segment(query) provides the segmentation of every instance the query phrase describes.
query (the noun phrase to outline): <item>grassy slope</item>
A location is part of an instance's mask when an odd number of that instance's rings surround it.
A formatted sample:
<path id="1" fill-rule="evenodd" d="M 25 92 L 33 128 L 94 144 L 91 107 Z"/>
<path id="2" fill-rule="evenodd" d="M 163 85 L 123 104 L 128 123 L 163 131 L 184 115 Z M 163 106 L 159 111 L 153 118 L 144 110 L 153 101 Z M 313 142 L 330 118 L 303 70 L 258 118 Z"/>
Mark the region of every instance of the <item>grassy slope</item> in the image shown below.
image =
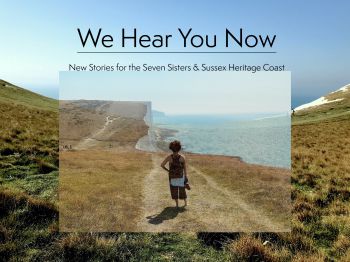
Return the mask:
<path id="1" fill-rule="evenodd" d="M 338 90 L 327 95 L 325 97 L 328 101 L 332 101 L 340 99 L 340 101 L 329 103 L 314 107 L 312 107 L 302 110 L 296 112 L 296 116 L 293 120 L 294 125 L 306 123 L 310 124 L 311 123 L 316 123 L 322 121 L 331 121 L 333 118 L 336 122 L 338 118 L 348 119 L 350 114 L 350 87 L 345 91 L 340 91 Z"/>
<path id="2" fill-rule="evenodd" d="M 57 195 L 58 153 L 58 118 L 57 101 L 36 94 L 21 88 L 12 85 L 7 82 L 0 80 L 0 177 L 0 185 L 16 188 L 16 190 L 28 193 L 47 200 L 54 199 Z"/>
<path id="3" fill-rule="evenodd" d="M 50 232 L 50 225 L 55 223 L 58 217 L 58 212 L 55 202 L 57 198 L 58 166 L 58 114 L 57 101 L 35 94 L 0 80 L 0 153 L 0 257 L 7 259 L 13 254 L 19 257 L 29 253 L 34 252 L 32 247 L 38 246 L 42 241 L 49 242 L 55 237 Z"/>
<path id="4" fill-rule="evenodd" d="M 30 108 L 36 108 L 42 110 L 54 111 L 57 112 L 58 110 L 58 101 L 54 99 L 43 96 L 30 91 L 19 87 L 0 79 L 0 103 L 12 103 L 18 105 L 23 105 Z"/>
<path id="5" fill-rule="evenodd" d="M 152 165 L 151 154 L 136 151 L 128 152 L 123 152 L 104 150 L 81 150 L 77 151 L 60 152 L 60 229 L 65 232 L 73 231 L 87 232 L 91 231 L 98 232 L 104 232 L 109 231 L 113 232 L 124 231 L 132 232 L 136 219 L 140 214 L 140 204 L 143 200 L 142 195 L 143 184 L 139 182 L 150 172 Z"/>
<path id="6" fill-rule="evenodd" d="M 186 158 L 189 164 L 198 169 L 205 174 L 207 174 L 219 184 L 230 191 L 238 194 L 241 199 L 262 214 L 268 214 L 274 220 L 286 225 L 285 228 L 288 228 L 288 223 L 285 222 L 289 220 L 290 212 L 290 171 L 286 169 L 262 166 L 260 165 L 248 164 L 238 159 L 225 156 L 202 155 L 194 154 L 186 154 Z"/>
<path id="7" fill-rule="evenodd" d="M 293 120 L 292 135 L 292 156 L 293 160 L 292 181 L 292 199 L 293 204 L 292 233 L 277 234 L 271 233 L 249 234 L 198 234 L 199 237 L 208 243 L 213 243 L 229 237 L 235 240 L 227 244 L 225 251 L 217 251 L 210 247 L 206 247 L 192 234 L 58 234 L 57 229 L 57 210 L 54 204 L 56 195 L 45 192 L 49 187 L 54 191 L 57 186 L 57 155 L 58 141 L 53 136 L 52 143 L 47 144 L 47 139 L 57 132 L 57 115 L 40 115 L 49 110 L 29 111 L 19 124 L 18 120 L 22 115 L 23 110 L 15 109 L 2 97 L 0 105 L 15 112 L 4 118 L 1 113 L 1 140 L 5 140 L 15 127 L 28 126 L 38 137 L 32 137 L 22 149 L 20 140 L 15 137 L 15 151 L 2 151 L 12 143 L 0 143 L 1 150 L 0 229 L 0 257 L 16 259 L 30 258 L 44 260 L 74 259 L 78 261 L 110 259 L 117 257 L 122 260 L 195 260 L 199 261 L 208 260 L 217 261 L 230 259 L 240 261 L 244 260 L 255 261 L 262 259 L 266 261 L 287 261 L 291 259 L 298 261 L 324 261 L 325 257 L 346 261 L 350 261 L 349 196 L 349 158 L 350 116 L 346 114 L 314 118 L 314 114 L 327 114 L 327 112 L 297 114 Z M 51 126 L 41 133 L 34 130 L 41 130 L 44 126 L 39 124 L 43 116 L 52 119 Z M 265 240 L 270 242 L 266 245 L 262 245 Z M 12 153 L 19 151 L 19 157 Z M 29 145 L 34 151 L 27 150 Z M 30 120 L 30 116 L 37 121 Z"/>
<path id="8" fill-rule="evenodd" d="M 71 234 L 58 232 L 58 210 L 57 205 L 58 171 L 58 105 L 57 101 L 43 97 L 13 86 L 5 82 L 1 82 L 0 107 L 1 111 L 0 118 L 1 127 L 0 132 L 0 238 L 0 261 L 10 260 L 15 261 L 22 260 L 57 261 L 68 260 L 79 261 L 112 260 L 118 258 L 125 261 L 154 260 L 170 260 L 174 258 L 182 258 L 188 260 L 201 261 L 208 259 L 219 261 L 227 260 L 230 254 L 218 251 L 201 243 L 194 234 L 126 234 L 122 233 L 94 234 Z"/>
<path id="9" fill-rule="evenodd" d="M 97 140 L 100 147 L 103 143 L 105 147 L 113 144 L 113 147 L 128 146 L 133 149 L 139 138 L 147 134 L 148 130 L 148 126 L 144 123 L 143 118 L 138 116 L 137 113 L 144 114 L 146 108 L 142 103 L 128 102 L 94 101 L 81 101 L 60 101 L 60 145 L 71 144 L 73 148 L 85 138 L 89 137 Z M 101 128 L 105 125 L 107 116 L 113 121 L 101 133 Z M 114 109 L 118 110 L 118 115 L 110 111 Z M 126 112 L 120 112 L 123 105 Z"/>
<path id="10" fill-rule="evenodd" d="M 308 239 L 313 248 L 321 250 L 325 255 L 334 259 L 342 258 L 346 261 L 350 259 L 350 207 L 349 203 L 350 198 L 350 91 L 344 92 L 335 92 L 325 97 L 332 100 L 342 97 L 342 101 L 323 105 L 298 112 L 293 119 L 292 138 L 292 166 L 293 170 L 292 177 L 293 219 L 294 231 Z"/>

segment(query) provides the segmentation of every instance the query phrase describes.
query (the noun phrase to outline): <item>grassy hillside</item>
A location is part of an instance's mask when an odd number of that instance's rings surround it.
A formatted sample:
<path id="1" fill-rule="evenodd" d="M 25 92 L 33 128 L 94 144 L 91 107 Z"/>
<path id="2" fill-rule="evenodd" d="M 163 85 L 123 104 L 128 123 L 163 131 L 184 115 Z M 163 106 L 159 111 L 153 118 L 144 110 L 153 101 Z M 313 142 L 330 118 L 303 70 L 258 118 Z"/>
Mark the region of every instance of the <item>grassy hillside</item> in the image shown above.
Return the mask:
<path id="1" fill-rule="evenodd" d="M 229 254 L 208 247 L 198 240 L 195 234 L 140 234 L 110 233 L 90 234 L 58 233 L 58 209 L 57 205 L 58 175 L 58 102 L 19 88 L 15 88 L 17 94 L 11 94 L 13 85 L 3 82 L 6 86 L 1 87 L 0 106 L 1 110 L 0 119 L 1 126 L 0 135 L 0 261 L 99 261 L 103 260 L 112 261 L 116 259 L 123 261 L 131 261 L 168 260 L 179 258 L 201 261 L 208 259 L 219 261 L 227 261 Z"/>
<path id="2" fill-rule="evenodd" d="M 349 206 L 350 195 L 350 115 L 346 116 L 336 117 L 322 121 L 299 124 L 293 126 L 292 146 L 292 183 L 293 215 L 294 232 L 303 237 L 313 248 L 321 250 L 327 255 L 334 258 L 339 258 L 344 255 L 349 260 L 350 254 L 349 250 L 350 246 L 350 204 Z"/>
<path id="3" fill-rule="evenodd" d="M 339 118 L 343 117 L 345 119 L 349 118 L 350 112 L 350 84 L 342 88 L 335 91 L 323 97 L 329 102 L 320 105 L 316 106 L 309 107 L 302 110 L 296 111 L 294 121 L 293 121 L 295 125 L 298 124 L 315 122 L 332 120 L 334 118 Z M 331 103 L 330 101 L 335 101 Z"/>
<path id="4" fill-rule="evenodd" d="M 35 93 L 30 91 L 14 85 L 10 83 L 0 79 L 0 100 L 1 104 L 7 104 L 9 103 L 17 105 L 22 105 L 32 109 L 38 109 L 42 110 L 55 111 L 57 112 L 58 108 L 58 101 Z"/>
<path id="5" fill-rule="evenodd" d="M 349 176 L 350 150 L 350 114 L 332 115 L 332 117 L 318 118 L 321 113 L 327 115 L 327 111 L 297 113 L 293 119 L 292 136 L 292 233 L 220 234 L 201 233 L 197 234 L 145 234 L 139 233 L 71 234 L 58 232 L 57 188 L 58 146 L 58 120 L 57 109 L 47 106 L 52 100 L 46 100 L 20 89 L 25 94 L 16 96 L 1 86 L 0 104 L 1 109 L 0 150 L 0 258 L 5 261 L 112 261 L 117 258 L 122 261 L 285 261 L 350 261 L 350 226 L 349 216 L 350 180 Z M 346 110 L 349 104 L 344 103 L 341 110 Z M 224 249 L 213 248 L 220 246 L 224 243 Z M 16 105 L 11 102 L 18 99 Z"/>
<path id="6" fill-rule="evenodd" d="M 290 213 L 290 171 L 286 169 L 262 166 L 258 165 L 248 164 L 240 160 L 225 156 L 200 155 L 196 154 L 186 154 L 187 161 L 194 167 L 206 174 L 210 174 L 211 178 L 226 189 L 239 195 L 242 200 L 249 205 L 261 215 L 260 220 L 263 214 L 270 214 L 275 221 L 285 225 L 281 231 L 288 230 L 289 226 L 288 222 Z"/>
<path id="7" fill-rule="evenodd" d="M 151 154 L 137 151 L 125 152 L 106 150 L 90 150 L 66 151 L 60 153 L 60 219 L 60 229 L 65 232 L 77 231 L 84 232 L 94 231 L 95 232 L 102 232 L 109 231 L 113 232 L 124 231 L 132 232 L 137 219 L 141 212 L 140 208 L 143 198 L 142 192 L 143 186 L 141 182 L 150 171 L 152 166 Z"/>
<path id="8" fill-rule="evenodd" d="M 36 94 L 21 88 L 12 85 L 4 81 L 0 81 L 0 203 L 0 257 L 5 261 L 11 257 L 24 257 L 43 241 L 50 242 L 53 236 L 50 231 L 58 217 L 58 209 L 56 205 L 58 178 L 58 114 L 57 101 Z"/>
<path id="9" fill-rule="evenodd" d="M 52 184 L 50 180 L 57 181 L 58 167 L 58 118 L 57 101 L 36 94 L 8 83 L 0 80 L 0 168 L 0 184 L 9 187 L 13 187 L 20 191 L 45 199 L 49 199 L 57 195 L 57 184 Z"/>
<path id="10" fill-rule="evenodd" d="M 104 143 L 107 148 L 110 145 L 114 147 L 128 146 L 133 149 L 139 138 L 147 134 L 148 128 L 143 119 L 146 112 L 146 106 L 141 102 L 124 102 L 80 100 L 74 101 L 60 101 L 60 144 L 70 144 L 74 147 L 84 139 L 89 138 L 98 141 L 98 144 Z"/>

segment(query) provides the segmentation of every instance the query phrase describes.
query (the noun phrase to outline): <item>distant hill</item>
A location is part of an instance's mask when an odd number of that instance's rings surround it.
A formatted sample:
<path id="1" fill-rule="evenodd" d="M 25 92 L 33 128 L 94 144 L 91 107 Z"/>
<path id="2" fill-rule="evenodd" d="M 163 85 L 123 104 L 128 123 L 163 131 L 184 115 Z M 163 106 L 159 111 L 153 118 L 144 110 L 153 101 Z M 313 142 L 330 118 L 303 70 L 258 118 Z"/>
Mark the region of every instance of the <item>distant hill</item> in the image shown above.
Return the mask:
<path id="1" fill-rule="evenodd" d="M 319 121 L 328 119 L 338 117 L 350 116 L 350 84 L 342 87 L 337 90 L 319 98 L 309 103 L 300 106 L 295 109 L 295 114 L 298 118 L 298 121 L 304 122 L 305 121 Z"/>
<path id="2" fill-rule="evenodd" d="M 35 108 L 45 110 L 54 111 L 58 111 L 58 100 L 57 100 L 40 95 L 23 88 L 14 85 L 10 83 L 0 79 L 0 103 L 9 103 L 19 105 L 27 106 L 31 108 Z"/>
<path id="3" fill-rule="evenodd" d="M 160 111 L 154 110 L 152 110 L 152 113 L 153 117 L 165 117 L 165 113 Z"/>

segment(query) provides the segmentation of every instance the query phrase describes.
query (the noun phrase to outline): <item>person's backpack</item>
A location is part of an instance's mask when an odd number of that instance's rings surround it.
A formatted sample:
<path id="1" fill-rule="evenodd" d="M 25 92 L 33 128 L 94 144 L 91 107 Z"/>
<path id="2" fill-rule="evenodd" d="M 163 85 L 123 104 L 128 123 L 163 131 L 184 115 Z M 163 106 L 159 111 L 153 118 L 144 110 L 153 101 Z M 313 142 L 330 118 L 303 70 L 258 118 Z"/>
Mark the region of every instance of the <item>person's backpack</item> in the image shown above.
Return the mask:
<path id="1" fill-rule="evenodd" d="M 183 172 L 184 166 L 183 168 L 183 163 L 181 163 L 180 158 L 182 156 L 178 155 L 177 156 L 171 155 L 172 159 L 172 160 L 169 165 L 169 175 L 170 179 L 176 178 L 180 178 L 183 177 Z"/>

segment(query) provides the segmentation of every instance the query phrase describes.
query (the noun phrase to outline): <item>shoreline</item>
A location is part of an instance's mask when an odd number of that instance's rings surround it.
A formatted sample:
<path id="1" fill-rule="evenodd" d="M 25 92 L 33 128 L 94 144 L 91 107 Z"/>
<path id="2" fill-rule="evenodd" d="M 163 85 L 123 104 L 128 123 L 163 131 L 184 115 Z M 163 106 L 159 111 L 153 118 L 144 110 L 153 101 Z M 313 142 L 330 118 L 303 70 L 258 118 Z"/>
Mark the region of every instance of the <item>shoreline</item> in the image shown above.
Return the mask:
<path id="1" fill-rule="evenodd" d="M 168 137 L 172 137 L 178 131 L 176 130 L 163 128 L 155 127 L 146 123 L 148 126 L 148 134 L 140 138 L 139 139 L 136 144 L 135 147 L 137 150 L 149 152 L 164 152 L 168 151 L 168 143 L 165 139 Z"/>
<path id="2" fill-rule="evenodd" d="M 166 138 L 173 137 L 178 131 L 173 129 L 169 129 L 156 127 L 149 127 L 148 134 L 140 138 L 136 144 L 135 149 L 146 152 L 161 153 L 170 153 L 168 146 L 169 141 L 166 141 Z M 241 156 L 237 156 L 217 154 L 199 153 L 182 150 L 183 153 L 189 156 L 196 156 L 211 157 L 225 159 L 233 159 L 246 164 L 251 165 L 265 167 L 270 168 L 274 168 L 286 170 L 291 170 L 291 168 L 276 166 L 267 165 L 256 163 L 252 163 L 244 161 Z"/>

